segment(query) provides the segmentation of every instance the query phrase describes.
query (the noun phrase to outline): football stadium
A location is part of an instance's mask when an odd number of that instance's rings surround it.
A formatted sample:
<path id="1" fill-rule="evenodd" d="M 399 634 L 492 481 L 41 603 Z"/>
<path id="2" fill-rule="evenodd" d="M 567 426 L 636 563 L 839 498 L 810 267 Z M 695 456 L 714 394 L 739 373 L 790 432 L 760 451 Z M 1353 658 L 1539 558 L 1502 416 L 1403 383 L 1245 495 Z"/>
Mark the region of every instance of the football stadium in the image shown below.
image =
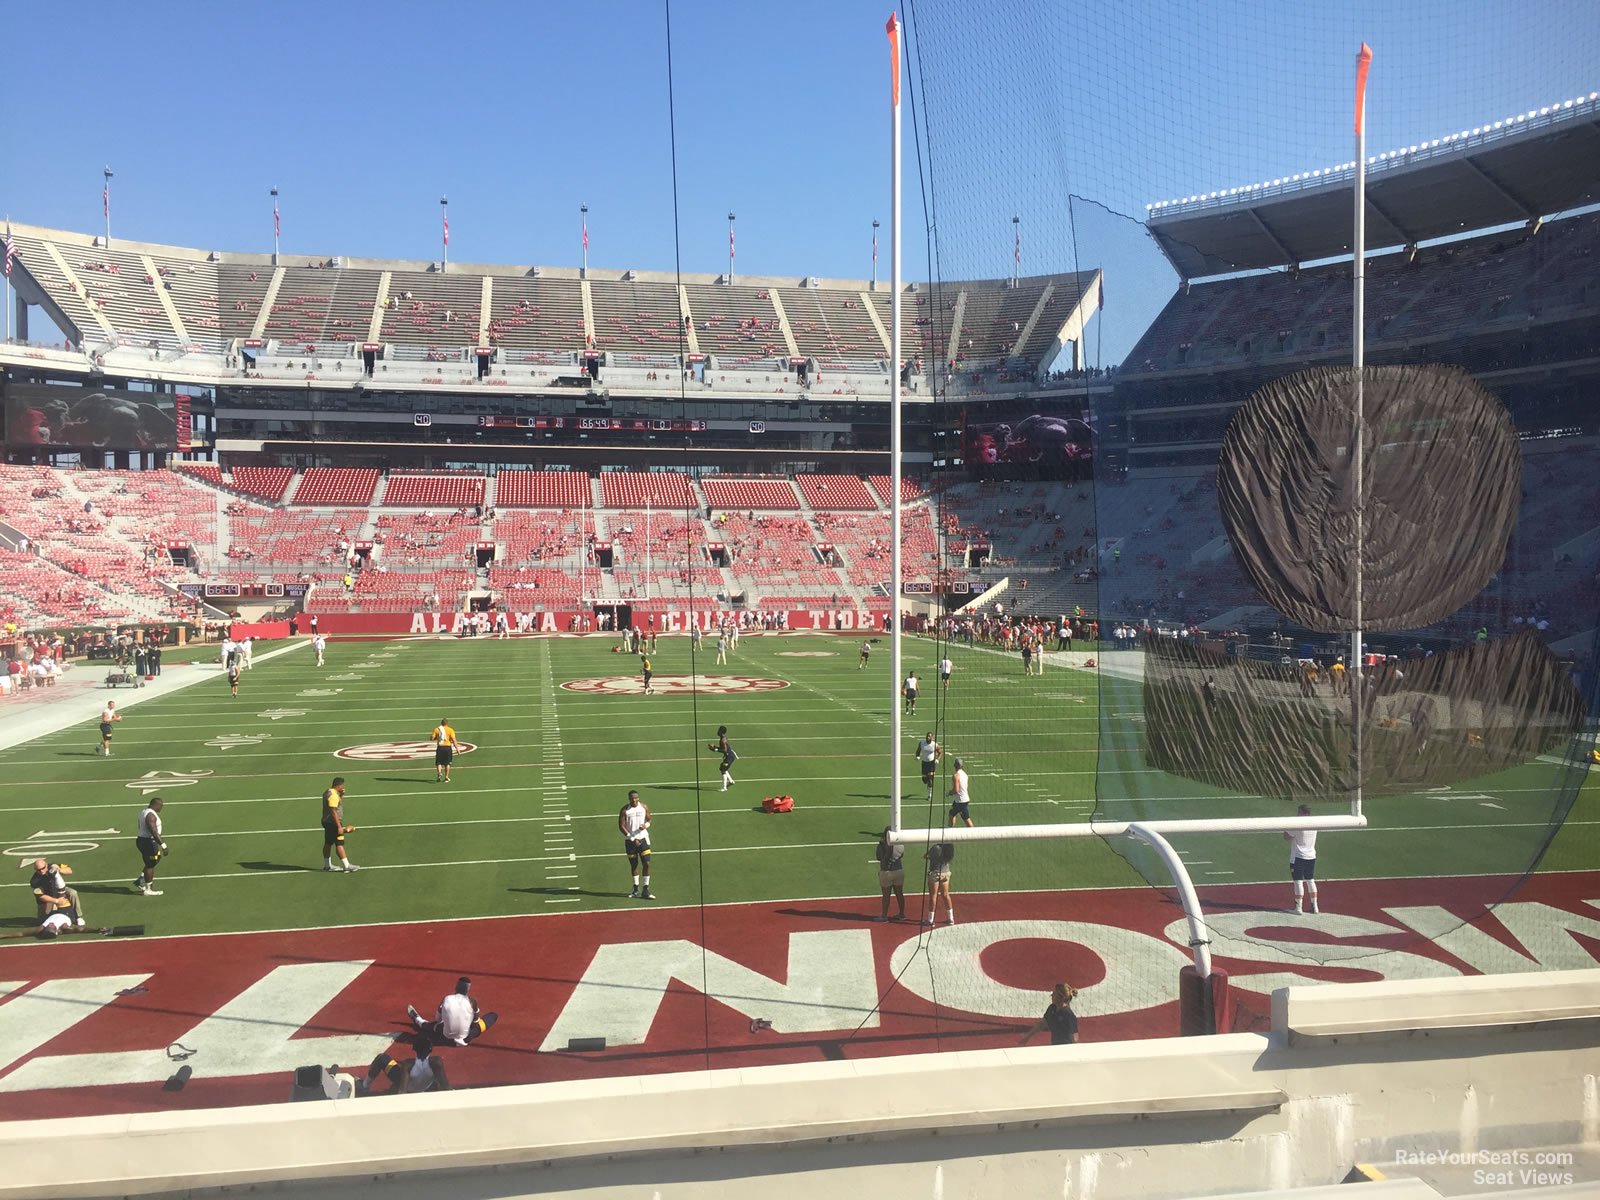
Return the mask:
<path id="1" fill-rule="evenodd" d="M 0 1135 L 14 1164 L 0 1196 L 303 1194 L 710 1196 L 1320 1196 L 1347 1185 L 1393 1197 L 1600 1195 L 1600 796 L 1596 793 L 1600 535 L 1600 15 L 1579 5 L 1312 12 L 991 4 L 771 13 L 768 47 L 834 46 L 833 78 L 777 79 L 720 6 L 637 5 L 601 40 L 580 16 L 495 7 L 487 23 L 617 54 L 604 86 L 572 62 L 520 81 L 509 38 L 481 77 L 458 49 L 416 86 L 254 63 L 159 145 L 134 132 L 172 119 L 156 95 L 130 95 L 120 130 L 94 104 L 60 114 L 74 149 L 42 128 L 8 133 L 0 392 L 0 838 L 15 872 L 0 881 Z M 420 12 L 373 31 L 355 10 L 314 17 L 384 56 L 431 35 Z M 593 131 L 522 126 L 526 102 L 559 107 L 595 89 Z M 361 110 L 366 169 L 345 157 L 346 113 Z M 157 35 L 114 17 L 136 62 Z"/>

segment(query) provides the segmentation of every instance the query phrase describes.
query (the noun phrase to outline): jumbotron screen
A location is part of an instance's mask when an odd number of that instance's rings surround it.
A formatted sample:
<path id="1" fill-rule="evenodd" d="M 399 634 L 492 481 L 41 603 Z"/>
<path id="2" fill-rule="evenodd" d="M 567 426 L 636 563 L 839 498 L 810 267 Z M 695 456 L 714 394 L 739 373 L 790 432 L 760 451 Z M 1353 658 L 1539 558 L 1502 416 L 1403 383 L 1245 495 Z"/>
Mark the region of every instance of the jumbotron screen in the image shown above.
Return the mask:
<path id="1" fill-rule="evenodd" d="M 1010 404 L 990 405 L 966 411 L 963 427 L 963 460 L 970 474 L 978 478 L 1076 480 L 1090 477 L 1093 457 L 1093 434 L 1079 407 L 1046 406 L 1034 400 Z"/>
<path id="2" fill-rule="evenodd" d="M 42 446 L 78 449 L 175 451 L 190 448 L 188 396 L 104 389 L 13 383 L 8 386 L 5 397 L 5 441 L 11 447 Z"/>

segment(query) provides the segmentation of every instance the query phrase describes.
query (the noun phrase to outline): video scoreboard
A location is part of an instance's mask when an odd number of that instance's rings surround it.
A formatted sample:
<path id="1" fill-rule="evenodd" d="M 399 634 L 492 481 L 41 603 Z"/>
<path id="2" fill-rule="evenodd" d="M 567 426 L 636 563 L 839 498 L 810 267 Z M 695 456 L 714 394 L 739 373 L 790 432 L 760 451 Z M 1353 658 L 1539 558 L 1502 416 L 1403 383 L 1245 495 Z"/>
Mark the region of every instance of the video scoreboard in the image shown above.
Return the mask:
<path id="1" fill-rule="evenodd" d="M 567 430 L 609 432 L 700 432 L 707 429 L 706 420 L 626 418 L 587 416 L 560 417 L 542 416 L 513 416 L 481 415 L 476 419 L 480 428 L 506 429 Z"/>

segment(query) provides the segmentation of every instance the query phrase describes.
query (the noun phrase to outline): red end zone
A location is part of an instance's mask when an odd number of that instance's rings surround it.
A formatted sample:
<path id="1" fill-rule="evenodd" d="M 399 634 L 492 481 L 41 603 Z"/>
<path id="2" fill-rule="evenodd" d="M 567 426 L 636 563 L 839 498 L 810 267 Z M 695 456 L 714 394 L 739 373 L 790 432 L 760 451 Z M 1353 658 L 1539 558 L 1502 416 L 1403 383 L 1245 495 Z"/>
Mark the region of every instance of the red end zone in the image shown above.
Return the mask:
<path id="1" fill-rule="evenodd" d="M 1155 889 L 957 896 L 959 924 L 927 932 L 910 923 L 876 923 L 877 900 L 806 901 L 706 908 L 668 908 L 290 933 L 18 945 L 0 954 L 0 1120 L 285 1101 L 295 1066 L 335 1063 L 358 1074 L 406 1028 L 406 1003 L 429 1013 L 462 973 L 499 1023 L 478 1046 L 444 1049 L 453 1082 L 473 1086 L 1013 1045 L 1059 978 L 1077 984 L 1085 1041 L 1176 1035 L 1176 983 L 1189 937 L 1179 909 Z M 1585 967 L 1600 961 L 1600 872 L 1533 877 L 1489 915 L 1515 880 L 1501 877 L 1324 884 L 1325 914 L 1301 919 L 1269 908 L 1285 900 L 1286 884 L 1206 888 L 1215 960 L 1232 974 L 1246 1015 L 1264 1013 L 1269 990 L 1296 983 Z M 186 1063 L 194 1074 L 184 1091 L 165 1092 L 161 1082 Z M 606 1037 L 604 1052 L 568 1053 L 569 1038 Z"/>

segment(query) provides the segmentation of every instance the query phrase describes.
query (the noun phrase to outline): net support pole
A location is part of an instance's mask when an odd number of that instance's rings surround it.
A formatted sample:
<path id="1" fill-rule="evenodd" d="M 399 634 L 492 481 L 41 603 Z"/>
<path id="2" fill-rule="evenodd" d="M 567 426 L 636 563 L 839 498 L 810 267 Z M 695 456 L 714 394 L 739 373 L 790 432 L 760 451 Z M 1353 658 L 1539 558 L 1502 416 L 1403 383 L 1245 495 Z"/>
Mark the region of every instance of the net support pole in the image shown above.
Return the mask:
<path id="1" fill-rule="evenodd" d="M 1116 837 L 1128 834 L 1136 823 L 1125 821 L 1090 821 L 1058 824 L 1000 825 L 944 828 L 937 824 L 928 828 L 911 827 L 893 831 L 889 840 L 894 844 L 905 845 L 941 842 L 1026 841 Z M 1303 830 L 1354 830 L 1368 827 L 1365 816 L 1331 815 L 1294 817 L 1157 819 L 1137 823 L 1145 830 L 1161 834 L 1252 833 L 1278 833 Z"/>
<path id="2" fill-rule="evenodd" d="M 891 243 L 890 402 L 890 457 L 891 575 L 889 608 L 891 641 L 890 774 L 890 828 L 901 829 L 902 713 L 899 691 L 904 672 L 899 601 L 902 583 L 902 532 L 901 307 L 902 280 L 901 247 L 901 189 L 900 28 L 897 15 L 892 13 L 886 25 L 892 59 L 890 239 Z"/>
<path id="3" fill-rule="evenodd" d="M 1203 980 L 1212 975 L 1210 944 L 1206 931 L 1201 905 L 1186 865 L 1175 849 L 1161 833 L 1141 823 L 1128 825 L 1127 835 L 1143 842 L 1156 852 L 1168 869 L 1178 890 L 1180 900 L 1189 925 L 1190 937 L 1189 945 L 1192 951 L 1196 970 Z"/>
<path id="4" fill-rule="evenodd" d="M 1351 470 L 1352 476 L 1354 531 L 1352 632 L 1350 642 L 1351 752 L 1353 781 L 1352 815 L 1361 816 L 1363 803 L 1362 770 L 1363 766 L 1362 727 L 1364 682 L 1363 627 L 1364 547 L 1364 332 L 1366 189 L 1365 134 L 1364 124 L 1366 83 L 1372 55 L 1369 47 L 1363 42 L 1357 61 L 1355 117 L 1355 153 L 1353 259 L 1353 312 L 1352 345 L 1354 429 Z"/>

